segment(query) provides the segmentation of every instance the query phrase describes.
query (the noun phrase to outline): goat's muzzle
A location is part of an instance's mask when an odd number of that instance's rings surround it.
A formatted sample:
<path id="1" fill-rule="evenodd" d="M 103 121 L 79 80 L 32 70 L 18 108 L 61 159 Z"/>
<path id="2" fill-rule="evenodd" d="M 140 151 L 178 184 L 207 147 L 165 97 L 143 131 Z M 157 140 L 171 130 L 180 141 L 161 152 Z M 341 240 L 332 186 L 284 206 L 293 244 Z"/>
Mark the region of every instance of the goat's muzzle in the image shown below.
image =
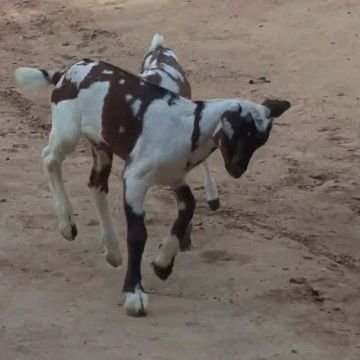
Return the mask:
<path id="1" fill-rule="evenodd" d="M 246 171 L 247 169 L 247 165 L 246 167 L 242 166 L 242 167 L 231 165 L 233 164 L 226 164 L 225 167 L 230 176 L 231 176 L 236 179 L 240 178 Z"/>

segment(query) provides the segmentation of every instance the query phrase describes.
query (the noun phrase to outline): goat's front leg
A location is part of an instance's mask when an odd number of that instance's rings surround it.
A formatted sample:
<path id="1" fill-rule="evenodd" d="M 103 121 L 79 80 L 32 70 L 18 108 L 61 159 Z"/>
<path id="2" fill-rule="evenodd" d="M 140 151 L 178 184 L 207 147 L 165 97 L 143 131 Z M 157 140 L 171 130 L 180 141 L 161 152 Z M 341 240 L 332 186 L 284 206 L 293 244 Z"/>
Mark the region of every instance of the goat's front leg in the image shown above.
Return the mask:
<path id="1" fill-rule="evenodd" d="M 128 314 L 132 316 L 144 316 L 147 314 L 148 302 L 148 297 L 145 293 L 141 281 L 141 266 L 142 256 L 145 246 L 147 238 L 147 231 L 145 225 L 145 214 L 143 205 L 148 186 L 142 181 L 132 177 L 126 177 L 124 180 L 124 205 L 127 224 L 127 237 L 128 259 L 128 266 L 123 288 L 126 295 L 125 307 Z"/>
<path id="2" fill-rule="evenodd" d="M 211 174 L 208 162 L 208 160 L 205 160 L 200 166 L 202 167 L 203 173 L 203 179 L 206 196 L 209 208 L 214 211 L 218 209 L 220 205 L 220 200 L 219 200 L 217 184 Z"/>
<path id="3" fill-rule="evenodd" d="M 163 280 L 167 279 L 171 273 L 176 255 L 179 249 L 184 250 L 190 246 L 191 246 L 190 231 L 191 233 L 191 221 L 195 210 L 196 202 L 194 197 L 190 188 L 186 183 L 184 183 L 174 189 L 176 194 L 178 209 L 178 216 L 171 229 L 170 236 L 163 241 L 161 245 L 159 254 L 152 264 L 155 272 L 158 277 Z"/>
<path id="4" fill-rule="evenodd" d="M 118 237 L 113 222 L 107 198 L 108 190 L 108 182 L 111 171 L 113 156 L 112 152 L 94 146 L 92 149 L 93 161 L 93 165 L 90 176 L 88 185 L 92 190 L 96 208 L 102 232 L 102 237 L 106 252 L 106 259 L 109 264 L 115 267 L 121 265 L 122 261 L 121 250 L 120 252 Z"/>

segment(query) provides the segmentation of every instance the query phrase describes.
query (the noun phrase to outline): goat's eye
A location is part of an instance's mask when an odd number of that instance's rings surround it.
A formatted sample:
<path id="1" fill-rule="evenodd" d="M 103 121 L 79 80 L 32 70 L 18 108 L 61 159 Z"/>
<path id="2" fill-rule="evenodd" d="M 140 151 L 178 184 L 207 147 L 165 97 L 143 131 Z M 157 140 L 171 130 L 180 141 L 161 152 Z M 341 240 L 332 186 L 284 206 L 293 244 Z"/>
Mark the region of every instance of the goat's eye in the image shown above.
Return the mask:
<path id="1" fill-rule="evenodd" d="M 249 136 L 251 136 L 251 132 L 249 131 L 247 134 L 247 136 L 251 137 Z"/>

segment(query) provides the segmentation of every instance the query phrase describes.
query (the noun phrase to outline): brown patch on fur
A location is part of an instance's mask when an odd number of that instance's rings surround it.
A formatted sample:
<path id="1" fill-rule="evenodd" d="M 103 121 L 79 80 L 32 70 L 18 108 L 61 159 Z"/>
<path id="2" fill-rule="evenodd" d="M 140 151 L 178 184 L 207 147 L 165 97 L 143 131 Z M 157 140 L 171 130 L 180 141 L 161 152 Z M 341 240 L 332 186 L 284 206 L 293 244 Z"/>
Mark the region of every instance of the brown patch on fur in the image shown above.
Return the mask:
<path id="1" fill-rule="evenodd" d="M 176 236 L 178 239 L 180 248 L 183 250 L 191 245 L 191 233 L 187 234 L 187 230 L 190 223 L 192 219 L 196 205 L 196 201 L 189 186 L 187 185 L 183 185 L 175 190 L 176 197 L 178 205 L 178 216 L 171 229 L 171 234 Z M 179 203 L 183 203 L 186 207 L 183 209 L 179 209 Z"/>
<path id="2" fill-rule="evenodd" d="M 88 88 L 93 84 L 99 82 L 108 82 L 110 86 L 107 94 L 105 97 L 102 112 L 102 135 L 109 148 L 117 155 L 126 160 L 131 152 L 142 131 L 143 125 L 143 118 L 149 105 L 155 100 L 163 98 L 170 93 L 166 90 L 143 80 L 138 76 L 134 75 L 105 62 L 93 63 L 96 63 L 78 86 L 69 79 L 64 79 L 61 86 L 53 90 L 51 101 L 56 104 L 61 101 L 66 100 L 75 99 L 80 91 Z M 142 102 L 136 115 L 131 107 L 132 102 L 138 99 Z M 133 101 L 127 101 L 125 95 L 132 95 Z M 125 80 L 126 86 L 118 84 L 120 80 Z M 125 131 L 121 133 L 119 131 L 120 127 L 124 127 Z M 104 73 L 105 70 L 112 73 Z M 75 67 L 80 65 L 74 64 Z"/>
<path id="3" fill-rule="evenodd" d="M 56 85 L 60 80 L 64 73 L 65 72 L 55 72 L 53 76 L 51 82 L 52 80 L 52 84 Z"/>
<path id="4" fill-rule="evenodd" d="M 63 72 L 55 72 L 51 78 L 50 75 L 48 71 L 44 69 L 40 69 L 41 72 L 48 82 L 54 85 L 56 85 L 59 81 L 63 74 Z"/>
<path id="5" fill-rule="evenodd" d="M 160 75 L 157 73 L 153 73 L 155 74 L 152 74 L 144 76 L 144 79 L 149 82 L 156 85 L 160 85 L 161 81 L 162 80 Z"/>
<path id="6" fill-rule="evenodd" d="M 104 103 L 102 113 L 102 136 L 106 142 L 118 156 L 126 159 L 131 152 L 136 142 L 142 131 L 144 115 L 148 107 L 154 100 L 162 98 L 168 93 L 166 90 L 148 83 L 145 81 L 141 87 L 140 84 L 143 80 L 139 77 L 126 72 L 110 64 L 102 62 L 92 68 L 89 73 L 80 85 L 80 88 L 86 88 L 95 82 L 107 81 L 111 84 L 108 93 L 104 99 Z M 130 104 L 137 99 L 141 99 L 141 104 L 138 112 L 134 114 Z M 120 80 L 126 80 L 126 86 L 118 84 Z M 126 101 L 127 94 L 132 96 L 133 101 Z M 119 133 L 120 125 L 125 129 L 125 133 Z M 104 70 L 112 71 L 112 74 L 103 74 Z"/>
<path id="7" fill-rule="evenodd" d="M 62 101 L 67 100 L 75 99 L 77 96 L 79 92 L 77 85 L 72 82 L 71 81 L 64 78 L 60 87 L 53 90 L 51 97 L 51 102 L 55 104 L 56 104 Z"/>
<path id="8" fill-rule="evenodd" d="M 94 161 L 89 180 L 88 186 L 91 188 L 95 188 L 102 192 L 108 193 L 109 189 L 108 185 L 108 181 L 112 168 L 113 154 L 106 144 L 102 143 L 93 146 L 92 151 L 92 155 Z M 99 163 L 99 159 L 98 154 L 99 150 L 105 152 L 108 158 L 108 163 L 104 164 Z"/>

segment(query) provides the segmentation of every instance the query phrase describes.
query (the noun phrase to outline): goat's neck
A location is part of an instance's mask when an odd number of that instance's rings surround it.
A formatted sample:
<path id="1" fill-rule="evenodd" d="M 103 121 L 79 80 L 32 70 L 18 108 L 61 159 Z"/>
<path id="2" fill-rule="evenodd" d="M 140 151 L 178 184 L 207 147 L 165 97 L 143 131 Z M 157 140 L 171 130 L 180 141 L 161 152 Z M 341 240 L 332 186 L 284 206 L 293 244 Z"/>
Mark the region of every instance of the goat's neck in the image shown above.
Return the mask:
<path id="1" fill-rule="evenodd" d="M 221 122 L 224 115 L 227 111 L 238 111 L 240 102 L 239 100 L 231 99 L 233 100 L 225 99 L 221 99 L 217 100 L 212 100 L 204 101 L 204 107 L 200 124 L 201 133 L 204 139 L 208 139 L 209 140 L 213 138 L 214 134 L 220 130 L 221 126 Z"/>

